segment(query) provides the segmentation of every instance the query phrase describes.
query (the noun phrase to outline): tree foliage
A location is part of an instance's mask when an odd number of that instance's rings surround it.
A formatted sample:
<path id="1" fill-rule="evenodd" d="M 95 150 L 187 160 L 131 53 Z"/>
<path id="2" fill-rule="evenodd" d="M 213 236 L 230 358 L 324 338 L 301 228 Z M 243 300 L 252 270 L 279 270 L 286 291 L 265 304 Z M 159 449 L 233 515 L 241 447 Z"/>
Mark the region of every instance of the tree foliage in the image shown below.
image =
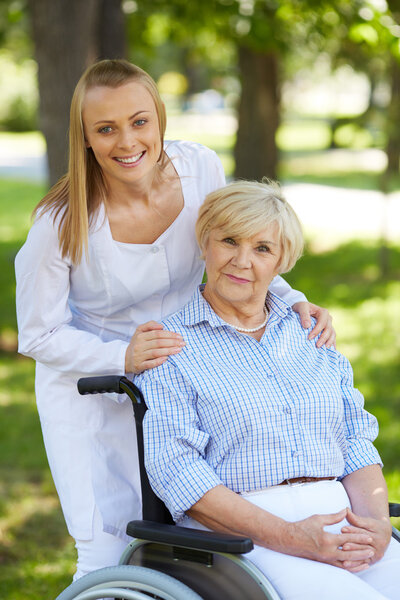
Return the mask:
<path id="1" fill-rule="evenodd" d="M 224 81 L 233 74 L 242 84 L 242 97 L 239 107 L 239 131 L 236 152 L 237 174 L 248 176 L 275 175 L 277 159 L 275 136 L 280 116 L 280 94 L 282 82 L 306 66 L 310 67 L 323 55 L 333 70 L 347 63 L 368 76 L 371 88 L 369 111 L 362 117 L 363 125 L 372 117 L 386 133 L 390 168 L 398 168 L 399 157 L 395 151 L 400 147 L 399 106 L 397 87 L 400 52 L 400 0 L 269 0 L 203 0 L 197 3 L 180 0 L 123 0 L 95 0 L 86 2 L 61 2 L 72 15 L 76 3 L 82 13 L 93 2 L 97 7 L 90 19 L 86 19 L 86 28 L 98 32 L 87 61 L 99 56 L 124 55 L 124 39 L 119 33 L 124 26 L 120 19 L 125 19 L 129 58 L 147 70 L 157 79 L 166 71 L 181 71 L 188 81 L 187 95 L 212 86 L 224 90 Z M 29 23 L 26 0 L 0 0 L 0 24 L 0 43 L 15 48 L 16 56 L 28 55 L 33 48 L 27 32 Z M 106 6 L 118 5 L 120 22 L 112 36 L 112 23 L 102 10 Z M 390 87 L 392 100 L 388 109 L 378 100 L 375 91 L 383 84 Z M 64 59 L 65 64 L 81 51 L 72 41 Z M 267 152 L 269 161 L 251 169 Z M 35 6 L 42 4 L 44 0 L 30 2 L 31 18 Z M 245 115 L 256 121 L 253 134 Z M 48 1 L 50 11 L 61 0 Z M 68 16 L 62 26 L 67 29 Z M 36 46 L 40 45 L 42 39 L 36 39 Z M 118 35 L 120 46 L 116 53 Z"/>

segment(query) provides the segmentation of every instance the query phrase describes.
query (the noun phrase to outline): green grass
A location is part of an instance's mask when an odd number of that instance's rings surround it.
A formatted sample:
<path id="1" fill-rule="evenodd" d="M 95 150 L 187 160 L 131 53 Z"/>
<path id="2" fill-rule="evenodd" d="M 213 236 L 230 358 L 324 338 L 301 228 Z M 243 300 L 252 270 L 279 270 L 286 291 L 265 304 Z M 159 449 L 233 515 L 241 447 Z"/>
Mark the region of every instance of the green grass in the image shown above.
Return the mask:
<path id="1" fill-rule="evenodd" d="M 41 600 L 53 598 L 70 582 L 74 567 L 74 552 L 73 543 L 66 531 L 65 525 L 47 463 L 34 396 L 34 361 L 16 355 L 17 335 L 16 331 L 14 258 L 25 237 L 30 224 L 31 211 L 43 195 L 45 186 L 3 179 L 0 183 L 0 402 L 0 438 L 1 442 L 0 465 L 0 597 L 9 600 Z"/>
<path id="2" fill-rule="evenodd" d="M 67 533 L 47 464 L 34 399 L 34 362 L 16 355 L 16 329 L 13 263 L 16 252 L 25 238 L 30 222 L 30 213 L 44 191 L 44 186 L 8 180 L 0 180 L 0 415 L 0 597 L 9 600 L 41 600 L 53 598 L 69 583 L 74 569 L 74 546 Z M 380 273 L 380 249 L 377 241 L 352 241 L 319 254 L 307 252 L 287 279 L 295 287 L 305 292 L 312 301 L 330 309 L 338 332 L 338 346 L 351 360 L 354 367 L 356 384 L 365 396 L 367 408 L 378 416 L 381 426 L 377 446 L 383 457 L 391 500 L 400 501 L 400 381 L 399 373 L 400 355 L 400 245 L 390 246 L 388 271 L 384 278 Z M 352 182 L 362 175 L 341 172 Z M 314 176 L 319 177 L 330 176 L 327 170 Z"/>

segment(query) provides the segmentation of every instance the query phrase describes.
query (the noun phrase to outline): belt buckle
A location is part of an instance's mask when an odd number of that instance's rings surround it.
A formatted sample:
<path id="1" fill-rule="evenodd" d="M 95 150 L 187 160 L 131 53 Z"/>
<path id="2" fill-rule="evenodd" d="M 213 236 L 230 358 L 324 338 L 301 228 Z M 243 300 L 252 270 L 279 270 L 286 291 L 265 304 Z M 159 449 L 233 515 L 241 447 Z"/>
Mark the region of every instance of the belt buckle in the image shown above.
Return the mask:
<path id="1" fill-rule="evenodd" d="M 294 482 L 289 479 L 287 479 L 285 480 L 288 486 L 293 487 L 299 486 L 304 484 L 307 480 L 306 478 L 301 479 L 303 480 L 298 481 L 294 481 Z"/>

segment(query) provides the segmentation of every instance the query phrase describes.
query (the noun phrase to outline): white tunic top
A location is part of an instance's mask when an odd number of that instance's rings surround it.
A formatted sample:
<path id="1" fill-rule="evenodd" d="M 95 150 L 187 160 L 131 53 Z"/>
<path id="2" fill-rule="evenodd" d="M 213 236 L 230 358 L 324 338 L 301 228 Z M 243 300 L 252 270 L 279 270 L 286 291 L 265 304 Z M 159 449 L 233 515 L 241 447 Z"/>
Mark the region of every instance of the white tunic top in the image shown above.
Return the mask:
<path id="1" fill-rule="evenodd" d="M 166 231 L 152 244 L 122 244 L 113 240 L 105 211 L 103 206 L 89 234 L 89 259 L 84 258 L 78 266 L 73 266 L 68 258 L 62 258 L 59 248 L 57 225 L 47 213 L 37 219 L 16 259 L 17 307 L 20 352 L 36 360 L 36 397 L 49 462 L 70 534 L 77 539 L 91 539 L 94 509 L 97 504 L 102 515 L 105 531 L 124 537 L 127 521 L 141 516 L 141 503 L 135 432 L 132 408 L 125 395 L 108 394 L 80 397 L 75 384 L 81 376 L 115 374 L 124 374 L 125 354 L 129 341 L 138 325 L 152 319 L 159 321 L 182 307 L 190 298 L 203 277 L 204 267 L 195 238 L 194 229 L 199 207 L 207 194 L 225 184 L 222 165 L 214 152 L 198 144 L 186 142 L 166 142 L 165 149 L 181 180 L 184 203 L 182 211 Z M 294 291 L 280 278 L 276 278 L 271 289 L 291 304 L 305 299 L 304 295 Z"/>

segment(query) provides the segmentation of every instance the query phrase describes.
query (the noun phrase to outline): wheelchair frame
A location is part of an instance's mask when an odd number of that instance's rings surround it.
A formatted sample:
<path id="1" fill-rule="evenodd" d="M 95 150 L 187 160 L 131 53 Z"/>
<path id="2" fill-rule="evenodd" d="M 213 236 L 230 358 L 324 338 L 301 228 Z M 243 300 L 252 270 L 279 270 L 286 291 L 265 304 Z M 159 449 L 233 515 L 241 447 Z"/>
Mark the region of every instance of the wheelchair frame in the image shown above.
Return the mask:
<path id="1" fill-rule="evenodd" d="M 78 389 L 81 394 L 103 393 L 110 392 L 127 394 L 132 402 L 136 426 L 142 494 L 143 519 L 130 522 L 127 526 L 127 534 L 135 538 L 123 552 L 118 566 L 104 568 L 89 574 L 70 585 L 56 600 L 95 600 L 112 596 L 123 600 L 145 600 L 150 597 L 165 600 L 218 600 L 222 597 L 228 597 L 232 600 L 241 600 L 245 597 L 254 600 L 281 600 L 279 594 L 265 575 L 243 555 L 253 549 L 252 539 L 239 536 L 191 529 L 175 526 L 168 510 L 151 488 L 144 465 L 144 455 L 142 423 L 147 408 L 142 394 L 138 388 L 124 376 L 105 376 L 79 379 Z M 390 517 L 400 517 L 400 504 L 389 503 Z M 392 526 L 392 536 L 400 543 L 400 532 Z"/>

